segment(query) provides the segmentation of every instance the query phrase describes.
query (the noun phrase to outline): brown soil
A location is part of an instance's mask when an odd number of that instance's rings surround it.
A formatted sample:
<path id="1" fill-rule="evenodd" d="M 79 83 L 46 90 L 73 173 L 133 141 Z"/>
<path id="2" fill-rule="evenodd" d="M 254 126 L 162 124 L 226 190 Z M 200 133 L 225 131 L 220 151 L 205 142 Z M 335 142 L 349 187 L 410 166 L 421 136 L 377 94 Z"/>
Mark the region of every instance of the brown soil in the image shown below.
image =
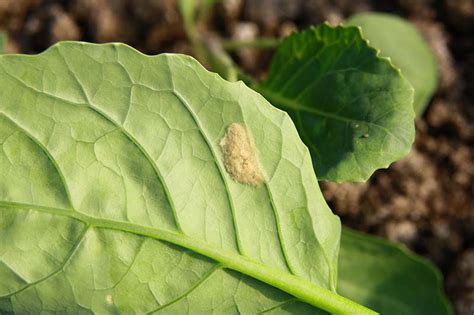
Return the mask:
<path id="1" fill-rule="evenodd" d="M 400 0 L 396 1 L 306 0 L 225 0 L 213 10 L 206 24 L 207 29 L 223 37 L 249 39 L 261 36 L 280 36 L 312 24 L 318 24 L 325 20 L 335 23 L 356 12 L 372 10 L 396 13 L 411 19 L 423 33 L 437 55 L 441 78 L 440 87 L 423 117 L 418 120 L 416 143 L 408 157 L 392 165 L 389 170 L 378 170 L 367 184 L 323 184 L 324 195 L 346 225 L 407 244 L 411 248 L 435 262 L 446 276 L 446 287 L 455 305 L 458 314 L 474 314 L 474 308 L 474 227 L 474 36 L 474 3 L 470 0 Z M 191 53 L 174 0 L 0 0 L 0 28 L 9 34 L 8 52 L 36 53 L 61 40 L 81 40 L 94 42 L 123 41 L 151 55 L 164 51 Z M 244 69 L 257 76 L 264 75 L 270 56 L 270 52 L 245 49 L 234 56 Z"/>

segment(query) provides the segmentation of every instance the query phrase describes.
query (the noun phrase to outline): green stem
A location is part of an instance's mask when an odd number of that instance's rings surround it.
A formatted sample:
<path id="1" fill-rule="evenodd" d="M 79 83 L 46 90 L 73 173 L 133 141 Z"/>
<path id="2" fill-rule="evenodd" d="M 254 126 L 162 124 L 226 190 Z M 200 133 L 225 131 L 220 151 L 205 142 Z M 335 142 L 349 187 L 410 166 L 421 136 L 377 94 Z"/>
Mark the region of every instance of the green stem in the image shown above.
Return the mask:
<path id="1" fill-rule="evenodd" d="M 253 40 L 224 40 L 222 44 L 224 49 L 229 51 L 233 51 L 245 48 L 250 48 L 271 49 L 275 49 L 280 43 L 282 39 L 276 38 L 258 38 Z"/>
<path id="2" fill-rule="evenodd" d="M 206 48 L 206 52 L 208 64 L 210 68 L 214 71 L 218 73 L 224 78 L 229 81 L 238 81 L 238 69 L 231 57 L 223 50 L 219 42 L 209 37 L 206 44 L 202 46 Z"/>
<path id="3" fill-rule="evenodd" d="M 183 20 L 183 24 L 186 35 L 191 45 L 191 47 L 196 58 L 204 64 L 208 64 L 207 59 L 206 50 L 204 46 L 200 35 L 199 28 L 201 21 L 197 19 L 197 13 L 205 14 L 205 9 L 199 10 L 200 8 L 195 0 L 178 0 L 178 8 L 180 13 Z"/>

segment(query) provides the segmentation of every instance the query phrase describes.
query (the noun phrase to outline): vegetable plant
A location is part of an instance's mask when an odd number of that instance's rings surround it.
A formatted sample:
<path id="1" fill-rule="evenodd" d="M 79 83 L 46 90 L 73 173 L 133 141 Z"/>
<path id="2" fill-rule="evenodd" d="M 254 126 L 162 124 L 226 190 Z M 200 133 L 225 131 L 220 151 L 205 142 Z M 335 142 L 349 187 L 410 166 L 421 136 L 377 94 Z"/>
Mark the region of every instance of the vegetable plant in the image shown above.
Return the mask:
<path id="1" fill-rule="evenodd" d="M 366 43 L 357 27 L 332 27 L 326 24 L 290 36 L 279 45 L 267 79 L 260 83 L 240 72 L 222 50 L 209 50 L 189 19 L 187 27 L 206 64 L 211 60 L 227 73 L 235 73 L 245 80 L 255 91 L 241 81 L 230 82 L 209 71 L 192 57 L 176 54 L 144 55 L 123 44 L 58 43 L 40 55 L 0 55 L 0 313 L 73 313 L 256 314 L 327 314 L 421 314 L 449 314 L 451 310 L 442 293 L 439 274 L 432 266 L 397 246 L 344 228 L 341 236 L 341 225 L 324 200 L 316 178 L 335 181 L 366 180 L 376 168 L 384 167 L 408 153 L 414 134 L 413 88 L 394 66 Z"/>

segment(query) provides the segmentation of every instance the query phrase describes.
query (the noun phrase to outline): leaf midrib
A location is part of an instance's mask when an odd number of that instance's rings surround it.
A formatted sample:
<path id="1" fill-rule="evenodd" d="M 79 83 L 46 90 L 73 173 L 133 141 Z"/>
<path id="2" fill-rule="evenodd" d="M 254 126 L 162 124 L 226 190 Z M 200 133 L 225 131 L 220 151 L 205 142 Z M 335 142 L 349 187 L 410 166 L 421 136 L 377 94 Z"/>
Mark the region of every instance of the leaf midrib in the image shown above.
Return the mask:
<path id="1" fill-rule="evenodd" d="M 5 201 L 0 201 L 0 208 L 4 208 L 22 210 L 32 210 L 43 213 L 65 217 L 80 221 L 90 228 L 99 228 L 126 232 L 170 243 L 176 245 L 207 257 L 216 261 L 225 269 L 231 269 L 268 284 L 292 295 L 302 301 L 317 307 L 321 307 L 329 311 L 340 311 L 340 305 L 348 303 L 346 299 L 329 290 L 316 285 L 308 281 L 293 275 L 268 266 L 261 263 L 248 257 L 236 254 L 227 250 L 212 246 L 206 243 L 182 234 L 174 232 L 156 228 L 144 226 L 132 223 L 94 217 L 71 209 L 59 208 Z"/>

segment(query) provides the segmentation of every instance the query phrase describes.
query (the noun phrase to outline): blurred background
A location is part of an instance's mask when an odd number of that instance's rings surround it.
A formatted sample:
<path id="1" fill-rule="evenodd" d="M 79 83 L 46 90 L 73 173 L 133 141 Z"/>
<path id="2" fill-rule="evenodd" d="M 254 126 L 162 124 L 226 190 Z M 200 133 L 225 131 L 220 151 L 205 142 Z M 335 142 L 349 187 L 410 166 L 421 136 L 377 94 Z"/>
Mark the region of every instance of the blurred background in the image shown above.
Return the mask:
<path id="1" fill-rule="evenodd" d="M 428 258 L 439 266 L 445 276 L 445 287 L 459 314 L 474 314 L 474 0 L 362 0 L 358 1 L 348 0 L 220 0 L 209 11 L 200 31 L 218 39 L 250 40 L 260 37 L 281 37 L 299 29 L 326 21 L 336 25 L 353 14 L 366 11 L 390 12 L 406 18 L 413 22 L 428 42 L 436 57 L 440 75 L 439 87 L 423 116 L 418 118 L 416 143 L 408 157 L 392 165 L 389 170 L 378 170 L 367 183 L 359 184 L 322 183 L 323 192 L 334 211 L 341 216 L 343 223 L 357 229 L 403 243 L 416 252 Z M 145 53 L 176 52 L 193 54 L 175 0 L 0 0 L 0 32 L 7 33 L 6 53 L 38 53 L 60 40 L 79 40 L 93 42 L 125 42 Z M 265 77 L 272 51 L 247 48 L 234 53 L 235 61 L 248 72 L 258 77 Z"/>

